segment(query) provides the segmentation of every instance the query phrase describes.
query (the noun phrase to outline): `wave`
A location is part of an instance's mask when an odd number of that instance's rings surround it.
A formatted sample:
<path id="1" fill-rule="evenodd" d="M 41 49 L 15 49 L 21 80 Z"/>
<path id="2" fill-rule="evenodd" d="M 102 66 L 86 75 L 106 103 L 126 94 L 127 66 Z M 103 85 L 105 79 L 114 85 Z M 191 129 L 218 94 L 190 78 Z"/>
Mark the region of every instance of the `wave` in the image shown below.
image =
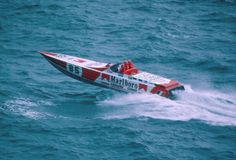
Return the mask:
<path id="1" fill-rule="evenodd" d="M 212 90 L 202 90 L 196 91 L 191 88 L 192 87 L 187 85 L 185 91 L 177 93 L 178 99 L 173 101 L 173 100 L 168 99 L 154 95 L 144 94 L 137 94 L 117 95 L 111 98 L 105 100 L 100 103 L 100 105 L 108 107 L 120 107 L 116 110 L 112 110 L 112 112 L 105 115 L 105 119 L 121 118 L 140 117 L 148 117 L 156 119 L 162 119 L 178 121 L 182 121 L 197 120 L 216 125 L 236 125 L 236 103 L 234 99 L 234 95 L 229 95 Z"/>

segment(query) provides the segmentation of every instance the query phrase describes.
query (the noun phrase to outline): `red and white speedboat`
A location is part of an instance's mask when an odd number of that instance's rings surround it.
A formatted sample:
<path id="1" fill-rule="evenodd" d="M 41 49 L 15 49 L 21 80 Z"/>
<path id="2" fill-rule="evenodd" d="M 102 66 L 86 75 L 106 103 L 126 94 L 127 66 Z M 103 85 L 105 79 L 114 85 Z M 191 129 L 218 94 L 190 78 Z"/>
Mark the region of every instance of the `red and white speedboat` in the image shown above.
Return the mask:
<path id="1" fill-rule="evenodd" d="M 157 94 L 164 97 L 172 97 L 174 90 L 184 90 L 184 87 L 179 82 L 146 72 L 138 70 L 130 61 L 126 61 L 123 63 L 112 64 L 110 63 L 103 63 L 77 57 L 62 54 L 47 52 L 40 52 L 40 54 L 44 56 L 52 65 L 65 74 L 75 79 L 88 83 L 99 86 L 113 89 L 128 92 L 137 92 L 141 93 L 145 92 L 148 93 Z"/>

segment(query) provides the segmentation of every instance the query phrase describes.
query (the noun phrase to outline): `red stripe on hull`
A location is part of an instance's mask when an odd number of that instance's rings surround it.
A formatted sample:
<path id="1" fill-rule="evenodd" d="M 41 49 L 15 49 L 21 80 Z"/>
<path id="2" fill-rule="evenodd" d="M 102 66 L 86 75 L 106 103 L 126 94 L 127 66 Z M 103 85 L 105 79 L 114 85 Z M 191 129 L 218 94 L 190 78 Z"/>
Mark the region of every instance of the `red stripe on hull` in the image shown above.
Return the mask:
<path id="1" fill-rule="evenodd" d="M 152 87 L 151 93 L 155 94 L 159 91 L 160 91 L 164 92 L 162 94 L 162 96 L 166 97 L 170 96 L 169 95 L 166 89 L 162 86 L 156 85 L 153 89 Z"/>
<path id="2" fill-rule="evenodd" d="M 95 70 L 91 70 L 84 68 L 82 68 L 82 77 L 89 80 L 94 81 L 100 76 L 100 72 L 94 71 Z"/>

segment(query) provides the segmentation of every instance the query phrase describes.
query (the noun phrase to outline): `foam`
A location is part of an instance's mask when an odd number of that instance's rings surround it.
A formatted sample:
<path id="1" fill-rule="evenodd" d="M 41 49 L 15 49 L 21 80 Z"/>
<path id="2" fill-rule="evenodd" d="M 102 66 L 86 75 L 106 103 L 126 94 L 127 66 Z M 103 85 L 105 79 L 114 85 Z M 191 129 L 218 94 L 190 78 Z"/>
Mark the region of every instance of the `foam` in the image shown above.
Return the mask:
<path id="1" fill-rule="evenodd" d="M 35 119 L 40 119 L 48 117 L 51 117 L 54 116 L 48 113 L 44 113 L 37 111 L 36 107 L 39 107 L 41 105 L 52 105 L 52 103 L 50 102 L 44 101 L 40 101 L 34 102 L 27 98 L 17 98 L 7 101 L 3 104 L 7 109 L 8 110 L 15 114 L 24 116 L 28 118 Z"/>
<path id="2" fill-rule="evenodd" d="M 145 94 L 130 94 L 116 95 L 113 97 L 105 100 L 100 103 L 100 105 L 111 107 L 119 107 L 121 111 L 117 110 L 105 114 L 104 118 L 127 118 L 135 116 L 138 117 L 148 117 L 156 119 L 164 119 L 177 121 L 188 121 L 193 119 L 202 121 L 210 124 L 219 125 L 236 125 L 236 103 L 233 97 L 236 97 L 233 95 L 229 95 L 225 94 L 212 90 L 202 90 L 196 91 L 192 89 L 190 85 L 185 85 L 187 89 L 183 92 L 176 93 L 178 96 L 177 100 L 172 100 L 155 95 Z"/>

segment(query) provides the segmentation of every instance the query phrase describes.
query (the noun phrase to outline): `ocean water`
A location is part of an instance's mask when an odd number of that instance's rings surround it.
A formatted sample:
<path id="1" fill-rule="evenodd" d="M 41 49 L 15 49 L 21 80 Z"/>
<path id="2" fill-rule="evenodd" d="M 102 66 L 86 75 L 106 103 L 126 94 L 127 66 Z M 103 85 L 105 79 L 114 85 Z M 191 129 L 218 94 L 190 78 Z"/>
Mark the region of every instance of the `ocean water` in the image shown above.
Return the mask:
<path id="1" fill-rule="evenodd" d="M 139 160 L 194 159 L 198 160 L 219 159 L 236 159 L 236 14 L 236 0 L 193 0 L 189 1 L 173 0 L 92 0 L 83 1 L 77 0 L 60 1 L 40 0 L 1 0 L 0 5 L 0 160 L 62 159 L 109 160 Z M 64 75 L 51 66 L 42 56 L 37 53 L 38 50 L 57 52 L 92 59 L 98 61 L 116 63 L 128 58 L 134 62 L 137 68 L 182 82 L 186 87 L 186 91 L 178 94 L 179 98 L 175 101 L 153 95 L 141 94 L 128 94 L 97 87 L 74 80 Z"/>

